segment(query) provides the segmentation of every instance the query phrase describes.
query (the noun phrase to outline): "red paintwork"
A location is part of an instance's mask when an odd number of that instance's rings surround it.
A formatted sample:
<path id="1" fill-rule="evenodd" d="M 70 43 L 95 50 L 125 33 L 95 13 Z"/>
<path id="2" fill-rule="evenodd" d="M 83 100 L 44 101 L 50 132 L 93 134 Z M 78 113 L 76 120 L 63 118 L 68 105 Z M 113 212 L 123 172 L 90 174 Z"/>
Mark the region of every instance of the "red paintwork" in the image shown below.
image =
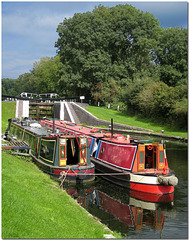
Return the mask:
<path id="1" fill-rule="evenodd" d="M 157 185 L 144 184 L 132 183 L 131 181 L 130 185 L 130 189 L 135 191 L 146 192 L 144 193 L 159 194 L 169 194 L 174 192 L 174 186 Z"/>
<path id="2" fill-rule="evenodd" d="M 99 159 L 109 163 L 110 164 L 123 168 L 128 169 L 126 170 L 131 170 L 132 164 L 132 163 L 134 160 L 134 158 L 137 146 L 127 145 L 128 146 L 118 144 L 114 144 L 102 141 L 102 143 L 99 151 L 98 158 Z"/>
<path id="3" fill-rule="evenodd" d="M 158 194 L 155 194 L 143 192 L 138 191 L 130 190 L 130 197 L 136 198 L 144 201 L 151 202 L 159 202 L 157 203 L 164 202 L 173 202 L 174 198 L 174 193 L 166 194 L 162 195 Z"/>
<path id="4" fill-rule="evenodd" d="M 88 138 L 89 146 L 91 146 L 92 138 L 90 137 Z"/>
<path id="5" fill-rule="evenodd" d="M 92 136 L 95 138 L 100 138 L 104 137 L 104 140 L 111 141 L 109 142 L 114 142 L 124 144 L 128 144 L 129 142 L 130 141 L 126 140 L 124 136 L 120 134 L 113 134 L 114 138 L 111 138 L 111 134 L 109 132 L 105 133 L 103 132 L 105 131 L 101 131 L 101 133 L 95 133 L 94 130 L 99 130 L 97 129 L 93 129 L 85 126 L 73 124 L 70 123 L 65 121 L 55 120 L 55 129 L 57 128 L 63 131 L 64 132 L 68 132 L 73 133 L 78 135 L 82 135 L 83 134 Z M 40 123 L 43 126 L 47 125 L 48 127 L 52 128 L 53 126 L 52 120 L 41 120 Z"/>

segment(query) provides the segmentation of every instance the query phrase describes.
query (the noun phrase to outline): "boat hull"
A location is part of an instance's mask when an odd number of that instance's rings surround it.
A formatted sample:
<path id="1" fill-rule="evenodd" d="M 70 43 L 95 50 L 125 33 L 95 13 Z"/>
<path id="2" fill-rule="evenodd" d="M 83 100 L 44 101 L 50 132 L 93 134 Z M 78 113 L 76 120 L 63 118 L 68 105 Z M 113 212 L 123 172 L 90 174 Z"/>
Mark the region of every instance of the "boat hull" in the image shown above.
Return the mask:
<path id="1" fill-rule="evenodd" d="M 94 164 L 92 163 L 88 165 L 83 166 L 73 165 L 68 165 L 64 167 L 54 166 L 45 163 L 33 155 L 32 156 L 34 160 L 34 161 L 39 168 L 44 172 L 50 175 L 54 178 L 56 179 L 60 179 L 62 175 L 62 177 L 66 183 L 75 183 L 79 181 L 86 182 L 86 183 L 89 182 L 94 181 L 95 177 L 95 173 L 94 168 L 95 170 Z"/>
<path id="2" fill-rule="evenodd" d="M 96 172 L 100 173 L 99 176 L 111 182 L 120 186 L 131 190 L 135 192 L 139 192 L 144 193 L 159 195 L 173 194 L 174 190 L 174 186 L 167 186 L 163 185 L 158 182 L 158 175 L 153 174 L 149 175 L 139 174 L 134 174 L 128 171 L 123 170 L 110 166 L 107 164 L 94 158 L 91 158 L 91 160 L 95 165 Z"/>

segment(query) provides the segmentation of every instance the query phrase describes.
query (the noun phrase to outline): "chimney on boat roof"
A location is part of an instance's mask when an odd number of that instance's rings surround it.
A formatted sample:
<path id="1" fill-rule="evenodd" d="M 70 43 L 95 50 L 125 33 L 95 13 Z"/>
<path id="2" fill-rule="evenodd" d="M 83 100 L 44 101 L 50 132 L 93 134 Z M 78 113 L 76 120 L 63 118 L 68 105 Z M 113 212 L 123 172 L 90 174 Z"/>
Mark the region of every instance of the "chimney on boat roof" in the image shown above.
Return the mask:
<path id="1" fill-rule="evenodd" d="M 113 138 L 113 118 L 111 118 L 111 138 Z"/>

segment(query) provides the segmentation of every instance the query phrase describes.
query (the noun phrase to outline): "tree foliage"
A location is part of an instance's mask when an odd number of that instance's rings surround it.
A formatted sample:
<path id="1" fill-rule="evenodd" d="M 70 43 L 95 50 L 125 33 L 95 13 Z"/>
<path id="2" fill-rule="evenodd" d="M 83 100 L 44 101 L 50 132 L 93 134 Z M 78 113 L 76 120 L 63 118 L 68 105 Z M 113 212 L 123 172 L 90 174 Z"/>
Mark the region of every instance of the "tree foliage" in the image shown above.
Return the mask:
<path id="1" fill-rule="evenodd" d="M 58 27 L 57 30 L 59 37 L 56 44 L 62 63 L 67 66 L 65 70 L 68 75 L 70 84 L 75 87 L 75 90 L 82 94 L 88 93 L 90 97 L 94 95 L 94 90 L 99 89 L 99 86 L 107 86 L 109 79 L 113 79 L 119 82 L 124 78 L 129 78 L 134 79 L 134 75 L 136 72 L 147 71 L 154 68 L 153 61 L 155 60 L 153 54 L 160 29 L 158 20 L 150 13 L 143 13 L 131 6 L 127 5 L 119 5 L 112 8 L 108 8 L 101 6 L 95 8 L 93 12 L 89 12 L 82 14 L 75 14 L 73 18 L 64 20 Z"/>
<path id="2" fill-rule="evenodd" d="M 14 95 L 18 93 L 15 91 L 16 79 L 12 79 L 4 78 L 2 80 L 2 94 L 7 95 Z"/>
<path id="3" fill-rule="evenodd" d="M 187 76 L 188 44 L 187 29 L 177 28 L 167 28 L 162 32 L 158 46 L 157 55 L 157 61 L 156 61 L 160 66 L 160 79 L 168 85 L 173 87 L 183 82 L 184 79 L 186 83 Z"/>
<path id="4" fill-rule="evenodd" d="M 46 92 L 46 93 L 51 92 L 56 92 L 58 87 L 57 83 L 59 79 L 58 67 L 59 61 L 59 56 L 57 56 L 53 58 L 47 57 L 42 57 L 40 61 L 34 63 L 32 72 L 32 76 L 31 80 L 34 86 L 35 86 L 35 90 L 37 93 L 41 93 Z"/>
<path id="5" fill-rule="evenodd" d="M 85 95 L 87 100 L 91 99 L 93 103 L 98 102 L 105 105 L 109 103 L 113 106 L 120 105 L 122 110 L 136 114 L 140 114 L 145 117 L 152 118 L 178 125 L 183 128 L 187 128 L 187 89 L 188 43 L 187 30 L 180 28 L 170 28 L 164 29 L 159 26 L 159 21 L 151 14 L 142 12 L 130 5 L 126 4 L 110 8 L 100 5 L 91 12 L 82 13 L 77 13 L 71 18 L 63 20 L 57 27 L 58 38 L 55 44 L 57 51 L 57 56 L 52 58 L 48 57 L 41 58 L 39 62 L 35 62 L 30 73 L 21 74 L 14 84 L 13 88 L 7 88 L 8 84 L 4 79 L 2 91 L 15 93 L 25 91 L 41 93 L 48 92 L 57 92 L 60 96 Z"/>

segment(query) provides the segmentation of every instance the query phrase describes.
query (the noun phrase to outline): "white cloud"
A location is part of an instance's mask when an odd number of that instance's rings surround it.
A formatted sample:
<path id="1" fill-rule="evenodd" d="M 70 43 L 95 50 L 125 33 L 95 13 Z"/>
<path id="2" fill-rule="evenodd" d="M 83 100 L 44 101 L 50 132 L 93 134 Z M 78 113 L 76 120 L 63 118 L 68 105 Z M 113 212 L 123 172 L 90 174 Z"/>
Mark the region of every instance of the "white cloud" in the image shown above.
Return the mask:
<path id="1" fill-rule="evenodd" d="M 63 21 L 62 17 L 58 16 L 45 16 L 41 17 L 36 17 L 36 19 L 34 19 L 34 22 L 37 27 L 39 28 L 43 27 L 41 28 L 47 29 L 51 28 L 52 29 L 56 29 L 58 25 L 61 21 Z"/>
<path id="2" fill-rule="evenodd" d="M 31 59 L 18 58 L 14 59 L 8 59 L 7 63 L 6 61 L 4 65 L 4 70 L 6 71 L 10 71 L 11 69 L 20 68 L 32 66 L 35 61 L 39 61 L 39 59 Z"/>
<path id="3" fill-rule="evenodd" d="M 35 14 L 31 11 L 30 13 L 26 12 L 21 15 L 17 10 L 15 13 L 7 14 L 2 17 L 2 32 L 3 36 L 2 40 L 2 60 L 3 72 L 2 70 L 3 77 L 7 77 L 16 78 L 20 75 L 31 70 L 35 61 L 39 61 L 40 58 L 44 56 L 48 56 L 52 53 L 51 57 L 56 54 L 56 49 L 53 47 L 58 38 L 56 31 L 58 25 L 63 19 L 62 15 L 53 16 L 53 14 L 49 15 L 48 13 L 44 14 Z"/>
<path id="4" fill-rule="evenodd" d="M 29 71 L 32 70 L 33 64 L 35 62 L 41 60 L 39 59 L 34 59 L 34 58 L 22 55 L 20 52 L 12 51 L 5 51 L 4 53 L 4 57 L 2 63 L 3 64 L 2 75 L 4 77 L 12 78 L 16 78 L 20 75 Z"/>
<path id="5" fill-rule="evenodd" d="M 28 26 L 29 25 L 28 20 L 27 18 L 22 17 L 14 15 L 11 16 L 7 15 L 8 16 L 4 16 L 2 20 L 2 28 L 3 34 L 14 34 L 25 35 L 25 31 L 29 29 Z"/>
<path id="6" fill-rule="evenodd" d="M 32 15 L 22 16 L 12 15 L 8 15 L 3 17 L 2 26 L 3 34 L 12 34 L 17 35 L 34 37 L 36 34 L 42 34 L 47 32 L 50 34 L 54 32 L 52 31 L 56 32 L 57 25 L 62 21 L 62 17 L 58 16 L 48 16 L 32 17 Z"/>
<path id="7" fill-rule="evenodd" d="M 66 18 L 73 17 L 74 13 L 81 12 L 92 11 L 95 5 L 99 5 L 101 2 L 43 2 L 45 3 L 37 2 L 2 2 L 2 58 L 3 76 L 6 77 L 16 78 L 20 75 L 31 70 L 35 61 L 39 61 L 40 57 L 48 56 L 53 57 L 56 53 L 56 49 L 54 45 L 58 38 L 56 31 L 58 24 Z M 110 2 L 105 1 L 100 4 L 108 6 L 114 6 L 117 4 L 131 3 L 138 8 L 144 11 L 148 11 L 154 14 L 155 12 L 161 17 L 166 20 L 168 15 L 171 14 L 170 21 L 178 21 L 177 13 L 180 12 L 179 3 L 165 4 L 163 3 L 141 2 Z"/>

